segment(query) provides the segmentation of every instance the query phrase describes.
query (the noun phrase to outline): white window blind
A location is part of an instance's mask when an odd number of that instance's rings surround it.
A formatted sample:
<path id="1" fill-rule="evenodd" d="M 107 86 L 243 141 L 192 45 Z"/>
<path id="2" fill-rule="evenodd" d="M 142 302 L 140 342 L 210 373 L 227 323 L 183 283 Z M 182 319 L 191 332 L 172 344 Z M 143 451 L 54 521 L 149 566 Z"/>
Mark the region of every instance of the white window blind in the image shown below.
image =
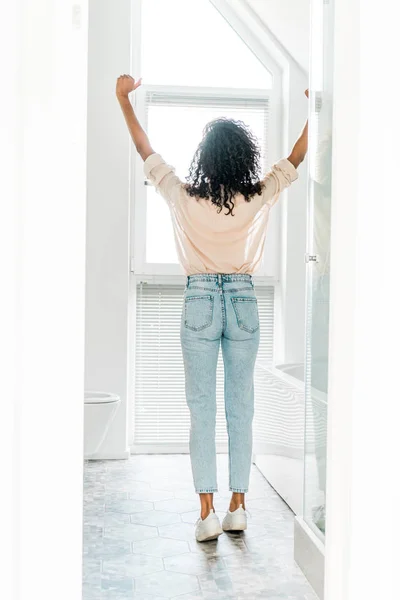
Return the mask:
<path id="1" fill-rule="evenodd" d="M 188 452 L 190 417 L 185 398 L 185 388 L 183 364 L 180 345 L 180 324 L 184 287 L 179 285 L 164 285 L 140 284 L 137 289 L 136 325 L 135 380 L 132 418 L 133 443 L 132 452 Z M 258 358 L 265 363 L 271 363 L 273 358 L 274 317 L 274 286 L 259 286 L 257 291 L 260 319 L 261 340 Z M 216 432 L 217 452 L 227 452 L 227 442 L 223 390 L 223 368 L 221 352 L 217 374 L 217 413 Z"/>

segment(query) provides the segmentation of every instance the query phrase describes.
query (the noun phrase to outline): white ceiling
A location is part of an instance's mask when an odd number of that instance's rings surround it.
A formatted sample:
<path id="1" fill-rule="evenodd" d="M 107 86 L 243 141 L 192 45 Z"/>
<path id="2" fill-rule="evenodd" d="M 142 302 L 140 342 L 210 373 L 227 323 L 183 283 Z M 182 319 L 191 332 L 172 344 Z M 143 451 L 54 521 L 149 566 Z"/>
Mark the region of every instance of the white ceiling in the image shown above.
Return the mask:
<path id="1" fill-rule="evenodd" d="M 308 72 L 309 34 L 310 0 L 247 0 L 248 3 L 279 41 L 300 65 Z"/>

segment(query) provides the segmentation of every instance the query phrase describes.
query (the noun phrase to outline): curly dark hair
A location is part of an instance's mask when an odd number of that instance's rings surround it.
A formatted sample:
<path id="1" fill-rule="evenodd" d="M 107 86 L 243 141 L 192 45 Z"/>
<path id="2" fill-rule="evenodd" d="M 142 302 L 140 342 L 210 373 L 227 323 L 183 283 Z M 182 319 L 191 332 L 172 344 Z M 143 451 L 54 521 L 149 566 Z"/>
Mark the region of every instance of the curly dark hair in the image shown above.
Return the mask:
<path id="1" fill-rule="evenodd" d="M 191 164 L 186 186 L 189 195 L 193 197 L 210 199 L 212 203 L 216 205 L 221 213 L 223 207 L 227 209 L 226 215 L 233 214 L 234 204 L 233 200 L 236 194 L 242 194 L 248 203 L 255 194 L 261 195 L 263 186 L 260 180 L 260 150 L 257 140 L 248 127 L 241 121 L 223 118 L 219 118 L 207 124 L 203 133 L 203 138 L 197 149 Z"/>

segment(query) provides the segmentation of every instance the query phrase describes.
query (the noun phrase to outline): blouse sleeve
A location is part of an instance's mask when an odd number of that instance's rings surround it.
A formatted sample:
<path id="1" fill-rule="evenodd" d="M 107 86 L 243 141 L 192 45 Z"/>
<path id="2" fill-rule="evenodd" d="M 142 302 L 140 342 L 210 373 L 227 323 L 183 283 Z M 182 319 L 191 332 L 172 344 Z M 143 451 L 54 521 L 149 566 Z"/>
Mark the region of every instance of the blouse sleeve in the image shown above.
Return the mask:
<path id="1" fill-rule="evenodd" d="M 168 165 L 160 155 L 156 153 L 154 153 L 147 158 L 144 163 L 144 171 L 145 175 L 167 202 L 167 203 L 172 205 L 175 203 L 176 189 L 183 184 L 175 174 L 175 170 L 172 166 Z"/>
<path id="2" fill-rule="evenodd" d="M 277 201 L 282 191 L 293 183 L 298 177 L 298 172 L 292 163 L 286 159 L 282 159 L 273 166 L 271 170 L 264 178 L 262 182 L 264 184 L 263 201 L 266 204 L 272 207 Z"/>

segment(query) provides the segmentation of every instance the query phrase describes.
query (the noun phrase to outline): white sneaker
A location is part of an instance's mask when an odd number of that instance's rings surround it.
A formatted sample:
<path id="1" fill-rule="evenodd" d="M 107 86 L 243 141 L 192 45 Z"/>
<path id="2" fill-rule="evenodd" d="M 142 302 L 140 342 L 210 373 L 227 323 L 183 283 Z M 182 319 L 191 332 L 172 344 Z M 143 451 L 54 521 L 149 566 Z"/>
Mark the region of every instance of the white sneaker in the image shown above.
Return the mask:
<path id="1" fill-rule="evenodd" d="M 196 521 L 195 536 L 197 541 L 200 542 L 212 540 L 217 538 L 223 533 L 220 522 L 218 517 L 212 509 L 208 516 L 204 520 L 200 518 Z"/>
<path id="2" fill-rule="evenodd" d="M 243 508 L 242 504 L 240 504 L 239 508 L 232 512 L 228 510 L 223 520 L 222 527 L 223 531 L 242 531 L 247 529 L 247 516 L 246 512 Z"/>

